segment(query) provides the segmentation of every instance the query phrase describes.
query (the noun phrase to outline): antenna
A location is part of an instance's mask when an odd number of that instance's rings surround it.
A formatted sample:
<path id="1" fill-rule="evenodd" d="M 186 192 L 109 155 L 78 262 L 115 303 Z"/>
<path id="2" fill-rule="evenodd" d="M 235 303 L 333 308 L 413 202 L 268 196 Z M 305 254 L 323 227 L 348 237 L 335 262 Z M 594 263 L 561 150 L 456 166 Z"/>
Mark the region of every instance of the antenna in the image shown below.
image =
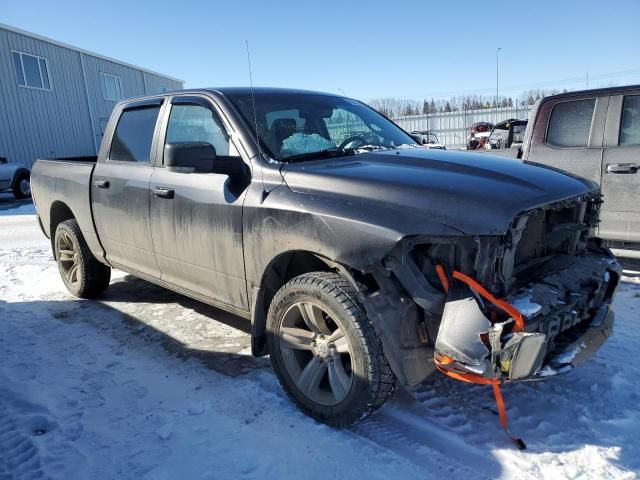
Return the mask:
<path id="1" fill-rule="evenodd" d="M 258 151 L 262 161 L 263 157 L 261 149 L 260 140 L 258 134 L 258 128 L 257 115 L 255 101 L 254 88 L 253 84 L 251 62 L 249 44 L 248 40 L 245 40 L 247 55 L 248 66 L 250 83 L 252 106 L 254 118 L 255 138 Z M 262 199 L 261 204 L 266 197 L 267 191 L 266 193 L 264 182 L 264 173 L 262 164 L 260 164 L 261 175 L 263 190 L 262 195 Z"/>

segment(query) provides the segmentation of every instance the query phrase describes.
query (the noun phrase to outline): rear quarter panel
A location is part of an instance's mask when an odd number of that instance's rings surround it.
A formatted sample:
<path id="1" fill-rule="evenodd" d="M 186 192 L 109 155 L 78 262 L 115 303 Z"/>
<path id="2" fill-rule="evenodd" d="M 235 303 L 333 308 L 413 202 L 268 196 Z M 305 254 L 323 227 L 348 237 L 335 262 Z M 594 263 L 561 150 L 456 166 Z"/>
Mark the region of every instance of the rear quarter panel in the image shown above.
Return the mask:
<path id="1" fill-rule="evenodd" d="M 92 217 L 90 193 L 90 184 L 94 163 L 90 162 L 51 160 L 38 160 L 35 164 L 31 176 L 31 182 L 32 194 L 37 213 L 45 233 L 50 238 L 55 232 L 51 232 L 51 216 L 52 208 L 60 202 L 68 207 L 77 221 L 88 245 L 93 254 L 99 258 L 104 258 L 104 254 L 96 233 Z"/>

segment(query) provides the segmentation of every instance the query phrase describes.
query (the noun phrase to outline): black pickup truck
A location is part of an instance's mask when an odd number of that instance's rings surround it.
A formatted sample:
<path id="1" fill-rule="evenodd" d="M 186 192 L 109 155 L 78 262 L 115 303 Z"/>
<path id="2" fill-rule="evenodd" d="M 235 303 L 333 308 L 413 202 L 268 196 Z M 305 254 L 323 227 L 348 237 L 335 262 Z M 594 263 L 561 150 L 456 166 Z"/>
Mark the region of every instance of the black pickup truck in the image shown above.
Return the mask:
<path id="1" fill-rule="evenodd" d="M 94 297 L 107 288 L 114 267 L 251 320 L 253 354 L 270 354 L 274 370 L 287 393 L 304 412 L 331 425 L 348 426 L 376 410 L 391 396 L 397 384 L 418 384 L 437 369 L 499 382 L 539 379 L 568 371 L 602 344 L 612 329 L 613 315 L 609 308 L 621 273 L 618 264 L 594 236 L 602 197 L 595 183 L 549 169 L 489 156 L 480 164 L 472 154 L 424 149 L 406 132 L 359 101 L 333 95 L 293 90 L 229 88 L 179 91 L 119 102 L 107 125 L 98 158 L 37 160 L 31 177 L 34 200 L 42 230 L 50 239 L 62 278 L 72 295 Z"/>

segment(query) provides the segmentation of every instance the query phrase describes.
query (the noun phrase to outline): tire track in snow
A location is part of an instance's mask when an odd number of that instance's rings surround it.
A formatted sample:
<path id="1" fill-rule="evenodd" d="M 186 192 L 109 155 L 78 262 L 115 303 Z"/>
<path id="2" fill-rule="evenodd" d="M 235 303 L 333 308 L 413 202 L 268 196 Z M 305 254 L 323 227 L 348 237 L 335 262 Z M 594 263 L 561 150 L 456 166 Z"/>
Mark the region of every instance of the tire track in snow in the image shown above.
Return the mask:
<path id="1" fill-rule="evenodd" d="M 495 478 L 500 476 L 501 468 L 498 463 L 488 458 L 486 453 L 469 445 L 454 431 L 433 422 L 427 418 L 424 406 L 404 389 L 400 389 L 391 401 L 376 414 L 352 429 L 355 433 L 424 467 L 439 477 L 458 478 Z"/>

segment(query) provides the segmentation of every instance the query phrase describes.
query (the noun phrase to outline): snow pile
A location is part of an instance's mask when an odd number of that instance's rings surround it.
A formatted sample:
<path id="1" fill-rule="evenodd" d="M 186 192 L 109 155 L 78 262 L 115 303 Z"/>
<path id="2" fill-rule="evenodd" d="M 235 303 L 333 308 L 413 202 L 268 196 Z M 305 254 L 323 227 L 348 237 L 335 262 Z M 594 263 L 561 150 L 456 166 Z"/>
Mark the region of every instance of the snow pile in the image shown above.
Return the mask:
<path id="1" fill-rule="evenodd" d="M 540 311 L 542 307 L 539 304 L 532 302 L 531 298 L 532 292 L 530 291 L 526 291 L 519 296 L 511 300 L 511 305 L 515 308 L 523 315 L 527 316 L 531 316 L 535 314 Z"/>
<path id="2" fill-rule="evenodd" d="M 491 388 L 462 384 L 440 376 L 398 396 L 377 415 L 350 430 L 338 431 L 317 423 L 297 411 L 282 392 L 266 360 L 249 357 L 248 324 L 237 318 L 118 272 L 102 301 L 81 301 L 67 295 L 50 254 L 48 241 L 35 229 L 14 231 L 20 240 L 0 244 L 0 478 L 120 479 L 275 478 L 283 479 L 490 478 L 633 478 L 640 469 L 640 414 L 640 389 L 634 359 L 640 349 L 638 322 L 639 277 L 627 277 L 617 297 L 617 332 L 594 358 L 571 374 L 536 383 L 511 385 L 504 388 L 511 429 L 527 441 L 528 451 L 517 452 L 503 435 L 494 414 Z M 0 217 L 0 231 L 12 219 Z"/>

